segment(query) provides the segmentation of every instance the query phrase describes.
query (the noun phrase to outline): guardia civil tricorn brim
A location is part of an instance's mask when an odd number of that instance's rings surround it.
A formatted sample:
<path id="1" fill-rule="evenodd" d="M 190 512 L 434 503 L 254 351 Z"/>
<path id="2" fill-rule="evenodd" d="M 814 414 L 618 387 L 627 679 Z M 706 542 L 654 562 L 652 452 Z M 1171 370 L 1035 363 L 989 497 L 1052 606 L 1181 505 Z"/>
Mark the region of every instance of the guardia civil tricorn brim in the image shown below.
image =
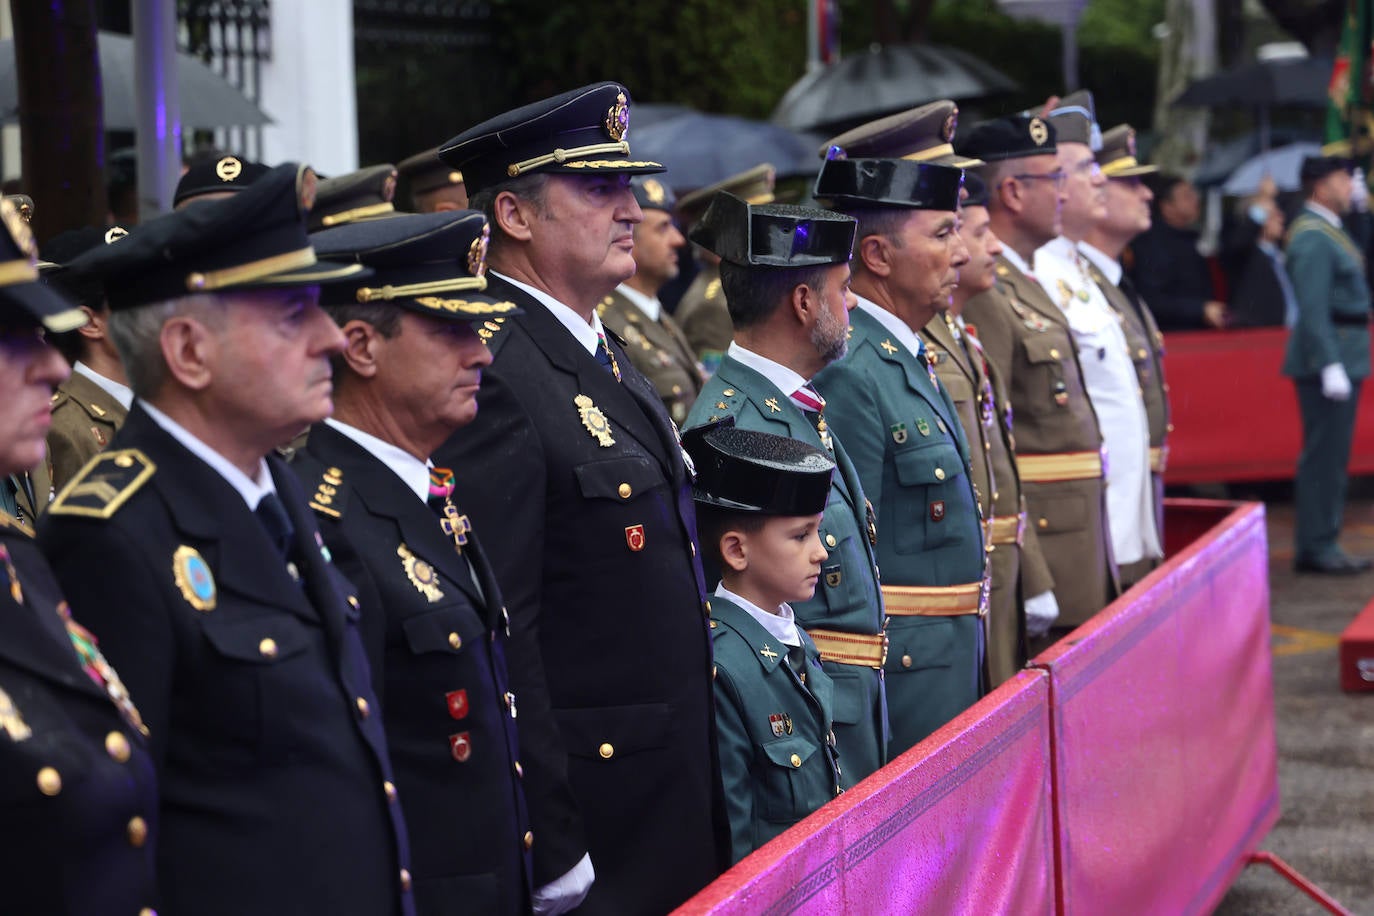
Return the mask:
<path id="1" fill-rule="evenodd" d="M 732 417 L 714 423 L 696 427 L 683 433 L 683 448 L 691 455 L 696 471 L 692 496 L 697 503 L 733 511 L 782 516 L 805 516 L 823 513 L 828 499 L 835 464 L 824 451 L 799 440 L 758 431 L 736 428 Z"/>
<path id="2" fill-rule="evenodd" d="M 851 258 L 857 223 L 853 218 L 833 211 L 778 204 L 753 205 L 727 192 L 719 192 L 690 233 L 690 240 L 732 264 L 751 267 L 816 267 L 849 262 Z"/>
<path id="3" fill-rule="evenodd" d="M 40 326 L 55 333 L 70 331 L 85 324 L 87 320 L 85 312 L 39 280 L 37 261 L 37 247 L 28 225 L 8 200 L 0 200 L 0 326 Z"/>
<path id="4" fill-rule="evenodd" d="M 314 200 L 316 177 L 309 167 L 286 162 L 232 196 L 200 203 L 136 226 L 117 243 L 93 248 L 70 263 L 69 268 L 79 275 L 98 278 L 103 282 L 111 309 L 120 310 L 201 293 L 323 285 L 342 279 L 354 278 L 368 270 L 361 265 L 320 261 L 309 242 L 305 218 Z"/>
<path id="5" fill-rule="evenodd" d="M 630 91 L 619 83 L 607 82 L 585 86 L 505 113 L 470 128 L 440 146 L 439 159 L 462 172 L 470 195 L 493 185 L 531 173 L 584 174 L 609 173 L 631 175 L 664 172 L 662 164 L 633 158 L 628 138 L 631 116 Z"/>

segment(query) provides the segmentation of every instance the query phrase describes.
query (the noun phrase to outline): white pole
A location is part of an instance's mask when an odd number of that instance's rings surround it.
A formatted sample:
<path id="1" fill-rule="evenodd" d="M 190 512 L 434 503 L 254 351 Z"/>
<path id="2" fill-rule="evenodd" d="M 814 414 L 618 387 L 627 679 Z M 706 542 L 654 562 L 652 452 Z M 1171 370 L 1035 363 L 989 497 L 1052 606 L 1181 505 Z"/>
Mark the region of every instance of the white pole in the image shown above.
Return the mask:
<path id="1" fill-rule="evenodd" d="M 822 64 L 820 57 L 820 4 L 826 0 L 808 0 L 807 4 L 808 16 L 807 39 L 807 55 L 806 72 L 810 73 L 820 68 Z"/>
<path id="2" fill-rule="evenodd" d="M 132 0 L 136 108 L 136 152 L 140 221 L 171 211 L 175 186 L 181 174 L 181 120 L 176 72 L 176 25 L 175 4 L 152 0 Z"/>

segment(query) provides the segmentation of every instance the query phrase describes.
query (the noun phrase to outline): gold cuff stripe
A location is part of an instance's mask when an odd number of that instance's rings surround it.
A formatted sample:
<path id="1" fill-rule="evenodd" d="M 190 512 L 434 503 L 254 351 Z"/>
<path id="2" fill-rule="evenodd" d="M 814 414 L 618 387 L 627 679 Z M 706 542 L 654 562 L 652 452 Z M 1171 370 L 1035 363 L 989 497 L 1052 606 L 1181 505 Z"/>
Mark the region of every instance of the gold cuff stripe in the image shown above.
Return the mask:
<path id="1" fill-rule="evenodd" d="M 886 661 L 888 642 L 885 634 L 868 635 L 821 629 L 807 629 L 806 631 L 818 648 L 823 660 L 842 664 L 881 669 Z"/>
<path id="2" fill-rule="evenodd" d="M 192 292 L 201 292 L 249 282 L 290 270 L 312 266 L 317 262 L 314 249 L 308 247 L 216 271 L 190 273 L 186 278 L 186 288 Z"/>
<path id="3" fill-rule="evenodd" d="M 507 170 L 508 177 L 517 177 L 523 173 L 551 163 L 565 164 L 567 160 L 596 154 L 613 153 L 629 154 L 629 145 L 627 140 L 614 143 L 596 144 L 568 149 L 556 148 L 550 153 L 508 165 Z"/>
<path id="4" fill-rule="evenodd" d="M 1079 452 L 1037 455 L 1027 454 L 1017 456 L 1017 464 L 1022 482 L 1058 482 L 1102 478 L 1103 466 L 1100 451 Z"/>
<path id="5" fill-rule="evenodd" d="M 1168 446 L 1162 446 L 1149 448 L 1149 462 L 1151 473 L 1163 474 L 1167 466 L 1168 456 L 1169 451 Z"/>
<path id="6" fill-rule="evenodd" d="M 388 300 L 396 298 L 406 298 L 427 295 L 431 293 L 472 290 L 481 291 L 486 289 L 486 281 L 484 277 L 467 277 L 421 283 L 397 285 L 387 285 L 378 288 L 364 287 L 357 290 L 356 297 L 358 302 L 365 303 L 377 300 Z"/>
<path id="7" fill-rule="evenodd" d="M 1014 516 L 1005 516 L 993 518 L 988 526 L 988 539 L 993 546 L 1014 545 L 1020 546 L 1023 542 L 1027 514 L 1023 511 Z"/>
<path id="8" fill-rule="evenodd" d="M 34 281 L 38 280 L 38 271 L 35 263 L 25 259 L 18 259 L 0 262 L 0 286 L 5 286 Z"/>
<path id="9" fill-rule="evenodd" d="M 951 586 L 907 586 L 885 585 L 881 587 L 886 613 L 891 616 L 956 616 L 981 613 L 983 606 L 984 581 Z"/>
<path id="10" fill-rule="evenodd" d="M 376 203 L 324 216 L 322 220 L 322 226 L 327 227 L 339 225 L 366 218 L 395 212 L 394 204 L 389 202 Z"/>

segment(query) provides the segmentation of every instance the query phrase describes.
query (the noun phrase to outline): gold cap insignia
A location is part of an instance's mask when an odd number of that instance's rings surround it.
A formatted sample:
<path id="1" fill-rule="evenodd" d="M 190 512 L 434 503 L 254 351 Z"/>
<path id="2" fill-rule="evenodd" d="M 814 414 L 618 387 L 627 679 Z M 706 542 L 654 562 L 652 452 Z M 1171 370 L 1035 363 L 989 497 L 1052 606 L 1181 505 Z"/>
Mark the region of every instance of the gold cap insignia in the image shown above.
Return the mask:
<path id="1" fill-rule="evenodd" d="M 1037 117 L 1030 118 L 1028 129 L 1029 135 L 1031 139 L 1037 146 L 1045 144 L 1049 137 L 1049 133 L 1048 128 L 1044 121 Z"/>
<path id="2" fill-rule="evenodd" d="M 956 105 L 943 122 L 941 134 L 945 143 L 951 143 L 957 129 L 958 117 L 958 110 Z"/>
<path id="3" fill-rule="evenodd" d="M 31 261 L 35 259 L 37 254 L 37 249 L 34 237 L 28 223 L 21 216 L 9 200 L 0 200 L 0 218 L 11 238 L 25 256 Z"/>
<path id="4" fill-rule="evenodd" d="M 663 186 L 657 181 L 653 179 L 646 179 L 642 185 L 646 195 L 650 201 L 656 204 L 662 204 L 665 199 L 665 192 Z"/>
<path id="5" fill-rule="evenodd" d="M 175 583 L 186 601 L 196 610 L 207 613 L 214 610 L 217 598 L 216 585 L 212 574 L 206 562 L 196 549 L 182 544 L 173 554 L 173 572 Z"/>
<path id="6" fill-rule="evenodd" d="M 218 178 L 225 182 L 231 182 L 238 178 L 242 171 L 243 167 L 242 163 L 238 158 L 231 156 L 227 156 L 222 158 L 216 163 L 215 172 Z"/>
<path id="7" fill-rule="evenodd" d="M 489 224 L 484 223 L 481 234 L 474 239 L 470 246 L 467 257 L 467 265 L 469 272 L 472 276 L 480 278 L 484 276 L 485 268 L 485 260 L 489 244 L 490 234 L 490 228 Z"/>
<path id="8" fill-rule="evenodd" d="M 312 168 L 307 165 L 302 165 L 298 171 L 297 184 L 298 201 L 303 213 L 308 213 L 314 208 L 318 185 L 318 177 Z"/>
<path id="9" fill-rule="evenodd" d="M 605 127 L 610 138 L 614 141 L 621 141 L 626 135 L 629 125 L 629 106 L 625 96 L 623 92 L 617 95 L 616 104 L 608 110 L 605 122 Z"/>
<path id="10" fill-rule="evenodd" d="M 394 200 L 397 182 L 397 173 L 394 171 L 387 175 L 383 183 L 381 197 L 384 202 L 390 202 Z"/>
<path id="11" fill-rule="evenodd" d="M 113 226 L 106 231 L 104 238 L 105 244 L 109 244 L 125 237 L 129 234 L 127 230 L 120 226 Z"/>
<path id="12" fill-rule="evenodd" d="M 20 217 L 27 223 L 32 221 L 34 210 L 34 206 L 32 200 L 24 195 L 16 195 L 13 197 L 14 205 Z"/>
<path id="13" fill-rule="evenodd" d="M 448 182 L 451 184 L 456 184 L 463 183 L 464 180 L 462 172 L 457 170 L 453 170 L 448 173 Z"/>

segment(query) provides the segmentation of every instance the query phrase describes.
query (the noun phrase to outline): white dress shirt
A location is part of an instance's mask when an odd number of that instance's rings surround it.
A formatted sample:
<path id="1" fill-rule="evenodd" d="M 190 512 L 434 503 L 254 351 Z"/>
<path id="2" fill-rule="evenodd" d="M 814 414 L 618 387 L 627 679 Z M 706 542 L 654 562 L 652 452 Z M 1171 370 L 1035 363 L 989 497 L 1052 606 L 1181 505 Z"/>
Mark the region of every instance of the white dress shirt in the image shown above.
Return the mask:
<path id="1" fill-rule="evenodd" d="M 617 286 L 616 290 L 645 314 L 652 322 L 658 322 L 662 312 L 662 304 L 658 298 L 649 296 L 623 283 Z"/>
<path id="2" fill-rule="evenodd" d="M 357 428 L 328 417 L 324 422 L 338 432 L 353 441 L 392 471 L 423 503 L 428 501 L 431 462 L 422 461 L 403 449 Z"/>
<path id="3" fill-rule="evenodd" d="M 255 511 L 264 496 L 277 492 L 265 459 L 260 457 L 255 478 L 250 478 L 219 453 L 195 436 L 174 420 L 145 400 L 139 401 L 152 420 L 195 456 L 203 461 L 224 478 L 244 500 L 251 512 Z"/>
<path id="4" fill-rule="evenodd" d="M 1121 263 L 1087 242 L 1080 241 L 1077 246 L 1081 254 L 1089 260 L 1104 276 L 1112 284 L 1119 287 L 1123 271 Z"/>
<path id="5" fill-rule="evenodd" d="M 789 397 L 801 387 L 808 384 L 808 380 L 789 368 L 760 355 L 732 341 L 727 350 L 728 356 L 762 375 L 785 395 Z"/>
<path id="6" fill-rule="evenodd" d="M 898 316 L 876 304 L 862 297 L 857 297 L 857 307 L 875 319 L 915 357 L 919 358 L 923 350 L 923 346 L 917 334 Z"/>
<path id="7" fill-rule="evenodd" d="M 548 308 L 550 312 L 574 337 L 587 351 L 591 355 L 595 356 L 602 330 L 602 325 L 598 315 L 593 311 L 590 323 L 570 307 L 562 303 L 548 293 L 496 271 L 490 271 L 496 276 L 526 292 Z"/>
<path id="8" fill-rule="evenodd" d="M 131 408 L 134 396 L 131 388 L 113 380 L 97 372 L 79 360 L 73 366 L 73 372 L 89 379 L 113 398 L 127 410 Z"/>
<path id="9" fill-rule="evenodd" d="M 781 603 L 775 613 L 769 613 L 748 600 L 728 589 L 722 580 L 718 585 L 714 593 L 715 597 L 731 601 L 749 614 L 775 638 L 787 646 L 794 647 L 800 646 L 801 642 L 793 611 L 789 604 Z"/>

